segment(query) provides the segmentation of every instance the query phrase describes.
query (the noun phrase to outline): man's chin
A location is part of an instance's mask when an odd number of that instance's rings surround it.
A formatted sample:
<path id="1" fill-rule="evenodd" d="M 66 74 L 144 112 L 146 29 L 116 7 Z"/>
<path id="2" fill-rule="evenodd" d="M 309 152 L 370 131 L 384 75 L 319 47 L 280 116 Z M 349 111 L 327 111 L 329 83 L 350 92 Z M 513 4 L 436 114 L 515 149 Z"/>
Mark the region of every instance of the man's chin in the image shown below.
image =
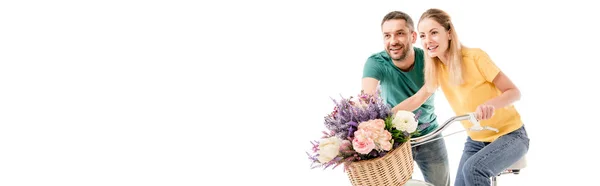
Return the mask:
<path id="1" fill-rule="evenodd" d="M 406 55 L 390 55 L 391 59 L 399 61 L 404 60 L 406 57 Z"/>
<path id="2" fill-rule="evenodd" d="M 391 51 L 386 51 L 388 55 L 393 60 L 398 60 L 396 61 L 401 60 L 404 58 L 402 54 L 392 54 Z"/>

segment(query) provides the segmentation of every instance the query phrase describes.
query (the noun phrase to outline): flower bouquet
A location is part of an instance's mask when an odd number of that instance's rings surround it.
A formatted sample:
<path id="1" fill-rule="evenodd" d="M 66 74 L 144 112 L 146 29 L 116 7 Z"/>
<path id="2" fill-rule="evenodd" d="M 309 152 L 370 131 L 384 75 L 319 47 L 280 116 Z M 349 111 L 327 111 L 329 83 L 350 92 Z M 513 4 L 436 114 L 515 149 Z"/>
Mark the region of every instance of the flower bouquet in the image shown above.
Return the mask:
<path id="1" fill-rule="evenodd" d="M 320 140 L 311 141 L 312 145 L 312 153 L 307 153 L 313 164 L 312 168 L 323 167 L 324 169 L 344 165 L 344 170 L 348 175 L 353 185 L 402 185 L 411 178 L 413 170 L 413 161 L 411 147 L 407 141 L 414 135 L 419 135 L 418 124 L 417 120 L 419 113 L 415 114 L 411 112 L 402 110 L 392 114 L 390 106 L 379 96 L 379 91 L 374 95 L 368 95 L 363 92 L 356 97 L 343 98 L 339 101 L 333 100 L 335 104 L 333 112 L 325 116 L 324 125 L 330 131 L 323 131 L 324 135 Z M 427 128 L 426 124 L 420 128 Z"/>

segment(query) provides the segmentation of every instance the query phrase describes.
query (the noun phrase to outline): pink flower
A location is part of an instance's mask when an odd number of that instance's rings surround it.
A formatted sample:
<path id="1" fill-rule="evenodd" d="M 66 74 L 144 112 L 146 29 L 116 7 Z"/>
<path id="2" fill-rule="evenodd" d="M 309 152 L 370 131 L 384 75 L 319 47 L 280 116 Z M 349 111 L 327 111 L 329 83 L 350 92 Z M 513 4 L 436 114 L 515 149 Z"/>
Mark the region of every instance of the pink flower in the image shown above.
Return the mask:
<path id="1" fill-rule="evenodd" d="M 377 138 L 377 143 L 378 143 L 380 148 L 386 151 L 387 151 L 391 150 L 392 146 L 392 144 L 390 141 L 392 138 L 391 133 L 387 131 L 382 131 L 384 132 L 380 133 L 378 140 Z"/>
<path id="2" fill-rule="evenodd" d="M 355 132 L 355 137 L 352 142 L 353 147 L 356 152 L 363 154 L 367 154 L 373 150 L 376 146 L 374 141 L 371 137 L 371 133 L 362 129 L 360 129 Z"/>
<path id="3" fill-rule="evenodd" d="M 388 151 L 392 149 L 392 144 L 390 141 L 392 138 L 391 133 L 385 129 L 385 121 L 381 119 L 376 119 L 367 121 L 359 123 L 358 130 L 353 134 L 356 136 L 361 136 L 370 140 L 374 142 L 375 146 L 374 148 L 380 150 L 384 150 Z M 363 139 L 358 141 L 364 141 Z M 371 149 L 370 148 L 369 153 Z"/>
<path id="4" fill-rule="evenodd" d="M 376 139 L 377 135 L 376 132 L 374 132 L 369 130 L 363 129 L 358 129 L 358 130 L 354 132 L 354 136 L 356 137 L 357 136 L 363 136 L 365 138 Z"/>
<path id="5" fill-rule="evenodd" d="M 376 120 L 371 120 L 363 122 L 361 122 L 357 128 L 359 129 L 357 130 L 363 129 L 369 131 L 373 133 L 378 134 L 384 131 L 385 127 L 385 121 L 381 119 L 374 119 Z"/>

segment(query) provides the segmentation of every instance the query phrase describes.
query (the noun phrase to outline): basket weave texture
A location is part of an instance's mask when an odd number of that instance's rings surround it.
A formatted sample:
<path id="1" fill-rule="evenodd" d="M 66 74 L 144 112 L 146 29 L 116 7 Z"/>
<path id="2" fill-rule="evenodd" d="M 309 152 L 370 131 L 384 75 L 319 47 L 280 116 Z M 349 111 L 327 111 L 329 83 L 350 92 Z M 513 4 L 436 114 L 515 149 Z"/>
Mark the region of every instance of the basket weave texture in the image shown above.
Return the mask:
<path id="1" fill-rule="evenodd" d="M 353 186 L 397 186 L 404 185 L 407 181 L 411 179 L 413 171 L 413 162 L 411 146 L 409 142 L 407 141 L 389 153 L 382 157 L 373 159 L 354 162 L 350 163 L 347 171 L 346 172 Z"/>

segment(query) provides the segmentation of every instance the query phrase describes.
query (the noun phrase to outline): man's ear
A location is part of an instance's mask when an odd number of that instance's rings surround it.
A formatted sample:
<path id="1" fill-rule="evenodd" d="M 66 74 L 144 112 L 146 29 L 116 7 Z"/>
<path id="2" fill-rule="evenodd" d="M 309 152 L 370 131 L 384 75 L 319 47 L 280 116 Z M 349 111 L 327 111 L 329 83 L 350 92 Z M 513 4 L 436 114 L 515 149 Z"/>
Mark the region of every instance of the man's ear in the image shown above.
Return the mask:
<path id="1" fill-rule="evenodd" d="M 412 43 L 415 44 L 416 44 L 417 36 L 417 32 L 413 31 L 412 32 Z"/>

